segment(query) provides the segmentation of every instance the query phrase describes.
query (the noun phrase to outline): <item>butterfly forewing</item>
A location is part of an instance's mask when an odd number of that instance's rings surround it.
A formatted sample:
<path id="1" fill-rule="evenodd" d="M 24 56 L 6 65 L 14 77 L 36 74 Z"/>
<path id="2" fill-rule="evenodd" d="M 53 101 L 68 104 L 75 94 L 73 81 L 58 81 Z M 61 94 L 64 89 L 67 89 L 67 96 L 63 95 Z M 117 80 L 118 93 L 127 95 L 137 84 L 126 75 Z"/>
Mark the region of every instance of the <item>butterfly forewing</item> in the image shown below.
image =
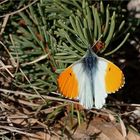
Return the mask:
<path id="1" fill-rule="evenodd" d="M 108 63 L 105 76 L 106 91 L 108 93 L 114 93 L 120 89 L 124 85 L 125 81 L 124 75 L 120 68 L 116 66 L 116 65 L 109 61 L 104 59 L 104 61 L 106 61 Z"/>
<path id="2" fill-rule="evenodd" d="M 76 76 L 73 72 L 71 65 L 70 67 L 66 68 L 60 75 L 58 78 L 58 84 L 60 92 L 62 92 L 63 95 L 70 98 L 76 98 L 78 95 L 78 82 Z"/>

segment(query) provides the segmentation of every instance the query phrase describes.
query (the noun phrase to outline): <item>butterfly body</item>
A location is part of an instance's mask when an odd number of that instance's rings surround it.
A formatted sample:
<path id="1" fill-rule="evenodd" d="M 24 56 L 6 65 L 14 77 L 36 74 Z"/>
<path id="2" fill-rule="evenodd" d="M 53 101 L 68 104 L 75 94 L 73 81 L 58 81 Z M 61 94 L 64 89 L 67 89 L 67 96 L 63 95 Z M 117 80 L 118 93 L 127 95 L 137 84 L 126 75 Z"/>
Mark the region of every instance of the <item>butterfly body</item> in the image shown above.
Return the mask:
<path id="1" fill-rule="evenodd" d="M 86 109 L 90 109 L 94 107 L 100 109 L 105 103 L 105 97 L 106 99 L 108 93 L 111 93 L 116 91 L 121 87 L 123 86 L 124 82 L 124 76 L 122 72 L 116 65 L 109 61 L 101 57 L 99 57 L 90 49 L 88 49 L 86 54 L 78 61 L 73 64 L 64 70 L 60 75 L 58 79 L 58 85 L 61 93 L 66 97 L 74 99 L 78 99 L 81 105 L 83 105 Z"/>
<path id="2" fill-rule="evenodd" d="M 86 55 L 84 56 L 82 60 L 83 60 L 83 65 L 85 68 L 86 69 L 90 71 L 91 70 L 95 68 L 96 67 L 97 57 L 89 51 L 88 51 Z"/>

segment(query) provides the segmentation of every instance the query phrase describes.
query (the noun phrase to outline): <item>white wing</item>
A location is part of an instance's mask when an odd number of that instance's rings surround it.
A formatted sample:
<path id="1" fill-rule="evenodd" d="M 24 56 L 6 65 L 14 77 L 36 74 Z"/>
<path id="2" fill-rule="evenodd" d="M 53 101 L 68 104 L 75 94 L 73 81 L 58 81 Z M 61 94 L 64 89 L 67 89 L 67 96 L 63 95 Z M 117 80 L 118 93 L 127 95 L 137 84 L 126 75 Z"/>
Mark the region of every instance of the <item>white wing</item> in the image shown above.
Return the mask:
<path id="1" fill-rule="evenodd" d="M 82 105 L 87 109 L 91 109 L 93 107 L 94 103 L 94 97 L 92 89 L 93 89 L 92 86 L 90 77 L 88 76 L 86 71 L 84 67 L 83 68 L 83 63 L 82 63 L 79 61 L 78 63 L 74 64 L 72 68 L 73 68 L 73 70 L 77 77 L 79 85 L 78 83 L 79 88 L 78 86 L 79 91 L 78 94 L 78 99 L 81 105 Z"/>
<path id="2" fill-rule="evenodd" d="M 98 59 L 97 62 L 97 68 L 96 73 L 94 78 L 93 76 L 94 82 L 94 95 L 95 103 L 95 107 L 99 109 L 102 108 L 102 107 L 105 103 L 105 99 L 107 96 L 105 85 L 105 77 L 107 65 L 107 62 L 103 59 L 99 57 L 96 59 Z"/>

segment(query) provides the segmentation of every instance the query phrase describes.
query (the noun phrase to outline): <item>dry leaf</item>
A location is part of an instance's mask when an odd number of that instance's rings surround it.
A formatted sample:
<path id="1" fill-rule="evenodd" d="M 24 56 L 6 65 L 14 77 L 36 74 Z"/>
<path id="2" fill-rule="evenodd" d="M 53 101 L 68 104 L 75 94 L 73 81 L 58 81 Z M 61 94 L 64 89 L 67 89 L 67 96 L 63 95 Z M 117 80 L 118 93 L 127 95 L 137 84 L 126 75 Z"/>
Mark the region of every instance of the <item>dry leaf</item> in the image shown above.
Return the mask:
<path id="1" fill-rule="evenodd" d="M 89 139 L 93 139 L 91 138 L 98 140 L 125 140 L 125 139 L 122 135 L 118 130 L 116 126 L 116 125 L 120 125 L 118 124 L 115 125 L 110 122 L 107 122 L 102 119 L 98 117 L 97 119 L 97 117 L 92 121 L 90 123 L 88 127 L 86 123 L 84 123 L 80 126 L 77 129 L 74 134 L 74 139 L 84 139 L 82 138 Z"/>
<path id="2" fill-rule="evenodd" d="M 108 116 L 111 122 L 115 122 L 116 120 L 116 118 L 111 114 L 108 115 Z"/>
<path id="3" fill-rule="evenodd" d="M 133 132 L 131 131 L 129 131 L 127 136 L 127 140 L 140 140 L 140 136 L 139 136 Z"/>
<path id="4" fill-rule="evenodd" d="M 127 133 L 126 132 L 126 128 L 124 124 L 124 123 L 120 117 L 119 118 L 121 127 L 121 131 L 124 138 L 126 137 Z"/>
<path id="5" fill-rule="evenodd" d="M 37 131 L 36 135 L 40 136 L 40 139 L 32 138 L 33 137 L 22 136 L 21 140 L 52 140 L 51 136 L 48 134 L 44 132 L 40 132 L 42 131 L 38 132 Z M 54 140 L 57 140 L 55 138 L 54 136 Z"/>

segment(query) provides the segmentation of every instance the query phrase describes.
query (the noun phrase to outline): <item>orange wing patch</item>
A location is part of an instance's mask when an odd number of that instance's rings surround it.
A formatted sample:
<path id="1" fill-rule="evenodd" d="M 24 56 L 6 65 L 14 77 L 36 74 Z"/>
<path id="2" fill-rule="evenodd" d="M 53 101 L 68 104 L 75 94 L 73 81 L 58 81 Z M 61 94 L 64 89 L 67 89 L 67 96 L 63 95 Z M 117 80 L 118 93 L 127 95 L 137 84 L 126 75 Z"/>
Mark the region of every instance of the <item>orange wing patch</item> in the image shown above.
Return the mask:
<path id="1" fill-rule="evenodd" d="M 66 97 L 72 98 L 76 98 L 78 95 L 78 82 L 76 77 L 72 69 L 72 67 L 69 67 L 63 71 L 58 78 L 58 84 L 60 92 Z"/>
<path id="2" fill-rule="evenodd" d="M 118 91 L 119 88 L 123 87 L 125 80 L 124 81 L 124 76 L 121 70 L 114 64 L 110 62 L 108 62 L 108 64 L 106 72 L 105 78 L 106 92 L 109 93 L 113 93 L 117 91 Z"/>

